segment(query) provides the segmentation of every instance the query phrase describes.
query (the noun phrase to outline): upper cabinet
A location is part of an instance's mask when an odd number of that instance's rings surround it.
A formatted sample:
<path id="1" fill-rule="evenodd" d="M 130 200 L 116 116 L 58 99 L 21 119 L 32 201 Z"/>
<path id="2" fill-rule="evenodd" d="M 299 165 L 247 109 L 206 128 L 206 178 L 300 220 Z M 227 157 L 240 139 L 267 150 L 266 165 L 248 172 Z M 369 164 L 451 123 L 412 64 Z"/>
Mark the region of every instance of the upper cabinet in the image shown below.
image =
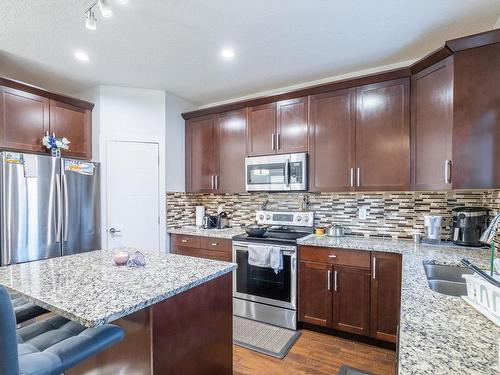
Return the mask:
<path id="1" fill-rule="evenodd" d="M 57 137 L 67 137 L 71 142 L 68 150 L 62 150 L 62 155 L 66 156 L 82 158 L 90 158 L 92 142 L 91 129 L 91 110 L 78 107 L 53 100 L 50 100 L 50 132 L 55 133 Z"/>
<path id="2" fill-rule="evenodd" d="M 35 152 L 43 152 L 45 148 L 42 144 L 42 139 L 46 131 L 49 131 L 49 116 L 50 110 L 49 99 L 37 95 L 6 87 L 0 87 L 1 98 L 0 107 L 0 112 L 1 116 L 0 121 L 1 128 L 0 139 L 0 147 L 10 149 Z"/>
<path id="3" fill-rule="evenodd" d="M 356 144 L 356 166 L 355 171 L 356 189 L 363 191 L 389 191 L 394 190 L 401 191 L 410 189 L 410 82 L 409 78 L 404 78 L 357 87 Z"/>
<path id="4" fill-rule="evenodd" d="M 308 112 L 307 97 L 299 98 L 277 102 L 277 120 L 276 143 L 276 153 L 291 153 L 304 152 L 308 150 Z"/>
<path id="5" fill-rule="evenodd" d="M 0 148 L 23 152 L 49 153 L 47 149 L 42 145 L 42 139 L 46 132 L 55 133 L 56 137 L 65 137 L 70 140 L 69 150 L 63 150 L 63 156 L 90 159 L 92 138 L 91 131 L 91 112 L 93 104 L 55 94 L 30 86 L 0 78 L 0 106 Z"/>
<path id="6" fill-rule="evenodd" d="M 246 123 L 247 111 L 245 109 L 223 113 L 216 115 L 215 120 L 216 131 L 218 135 L 217 157 L 218 161 L 217 186 L 218 192 L 225 193 L 235 193 L 245 191 L 245 174 L 246 138 Z"/>
<path id="7" fill-rule="evenodd" d="M 310 185 L 312 191 L 369 191 L 408 190 L 410 185 L 409 79 L 398 79 L 369 85 L 317 95 L 310 97 Z"/>
<path id="8" fill-rule="evenodd" d="M 246 110 L 239 110 L 213 115 L 191 119 L 186 122 L 186 191 L 190 192 L 221 193 L 235 193 L 245 191 L 245 176 L 244 171 L 246 151 L 246 120 L 247 114 Z"/>
<path id="9" fill-rule="evenodd" d="M 248 108 L 248 135 L 247 139 L 248 155 L 254 156 L 272 154 L 276 152 L 276 103 L 271 103 Z"/>
<path id="10" fill-rule="evenodd" d="M 500 188 L 500 62 L 500 43 L 455 52 L 454 57 L 454 80 L 453 147 L 452 183 L 454 189 L 477 189 Z"/>
<path id="11" fill-rule="evenodd" d="M 344 90 L 340 90 L 324 94 L 315 95 L 310 97 L 310 124 L 309 135 L 310 175 L 310 191 L 334 192 L 339 191 L 354 191 L 354 177 L 355 125 L 355 88 Z"/>
<path id="12" fill-rule="evenodd" d="M 212 192 L 216 190 L 216 171 L 217 167 L 216 154 L 216 135 L 214 123 L 214 116 L 208 116 L 189 120 L 186 124 L 186 132 L 185 137 L 186 145 L 185 149 L 186 153 L 186 190 L 189 192 Z"/>
<path id="13" fill-rule="evenodd" d="M 247 140 L 248 150 L 248 155 L 263 155 L 300 152 L 307 151 L 308 147 L 308 141 L 307 137 L 308 133 L 308 117 L 307 97 L 281 101 L 273 103 L 256 106 L 248 108 L 248 136 Z"/>
<path id="14" fill-rule="evenodd" d="M 453 57 L 451 56 L 416 74 L 412 78 L 412 127 L 412 182 L 414 190 L 436 190 L 451 189 L 452 140 L 453 126 Z"/>

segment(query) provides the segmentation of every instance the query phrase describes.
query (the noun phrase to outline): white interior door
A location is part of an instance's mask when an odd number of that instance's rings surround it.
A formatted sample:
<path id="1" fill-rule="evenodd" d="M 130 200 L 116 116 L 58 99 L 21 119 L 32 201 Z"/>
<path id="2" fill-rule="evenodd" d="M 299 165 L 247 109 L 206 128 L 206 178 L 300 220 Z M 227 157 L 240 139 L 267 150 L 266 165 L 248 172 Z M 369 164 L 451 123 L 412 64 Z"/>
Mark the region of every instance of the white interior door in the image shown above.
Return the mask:
<path id="1" fill-rule="evenodd" d="M 122 246 L 156 250 L 160 250 L 159 175 L 159 147 L 158 143 L 113 141 L 108 140 L 106 144 L 106 190 L 107 244 L 110 249 Z"/>

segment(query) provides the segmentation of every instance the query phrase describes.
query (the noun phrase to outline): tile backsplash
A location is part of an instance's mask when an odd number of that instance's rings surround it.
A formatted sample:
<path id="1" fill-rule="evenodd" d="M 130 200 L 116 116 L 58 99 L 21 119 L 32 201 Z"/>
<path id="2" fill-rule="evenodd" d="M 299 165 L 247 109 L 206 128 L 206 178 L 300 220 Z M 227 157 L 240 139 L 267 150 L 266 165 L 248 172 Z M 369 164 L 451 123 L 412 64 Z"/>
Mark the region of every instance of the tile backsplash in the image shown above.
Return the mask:
<path id="1" fill-rule="evenodd" d="M 172 227 L 195 224 L 195 205 L 204 205 L 208 214 L 215 214 L 218 206 L 222 206 L 228 214 L 232 226 L 243 226 L 254 222 L 255 211 L 264 201 L 269 200 L 268 210 L 299 210 L 305 195 L 309 200 L 309 210 L 315 211 L 315 225 L 343 224 L 352 234 L 400 238 L 411 238 L 411 234 L 416 230 L 423 232 L 423 215 L 430 214 L 444 216 L 443 239 L 449 238 L 452 208 L 462 206 L 482 206 L 492 209 L 493 213 L 500 212 L 500 190 L 474 190 L 468 191 L 417 192 L 335 193 L 259 193 L 213 194 L 167 193 L 167 226 Z M 359 208 L 366 209 L 366 215 L 363 219 L 359 217 Z M 496 242 L 500 245 L 499 235 Z"/>

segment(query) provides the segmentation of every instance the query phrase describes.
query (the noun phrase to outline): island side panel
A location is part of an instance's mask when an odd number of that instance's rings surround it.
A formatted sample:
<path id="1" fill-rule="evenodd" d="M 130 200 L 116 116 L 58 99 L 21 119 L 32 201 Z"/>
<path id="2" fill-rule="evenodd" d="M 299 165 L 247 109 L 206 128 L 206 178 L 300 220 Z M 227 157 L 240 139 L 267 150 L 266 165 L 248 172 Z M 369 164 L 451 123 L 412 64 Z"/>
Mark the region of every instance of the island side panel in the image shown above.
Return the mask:
<path id="1" fill-rule="evenodd" d="M 209 282 L 200 285 L 152 307 L 152 322 L 153 364 L 154 374 L 181 374 L 185 375 L 194 374 L 232 374 L 232 285 L 232 274 L 228 273 Z"/>

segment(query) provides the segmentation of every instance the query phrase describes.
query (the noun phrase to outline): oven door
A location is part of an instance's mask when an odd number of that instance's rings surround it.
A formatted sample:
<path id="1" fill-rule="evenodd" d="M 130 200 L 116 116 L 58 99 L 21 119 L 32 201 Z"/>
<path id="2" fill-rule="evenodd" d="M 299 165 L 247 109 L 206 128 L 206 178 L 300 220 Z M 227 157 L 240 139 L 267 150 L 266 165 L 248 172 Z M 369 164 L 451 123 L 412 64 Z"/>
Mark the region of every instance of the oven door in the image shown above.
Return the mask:
<path id="1" fill-rule="evenodd" d="M 251 157 L 246 157 L 246 191 L 296 191 L 307 190 L 307 153 L 299 153 L 295 154 L 289 154 Z"/>
<path id="2" fill-rule="evenodd" d="M 237 242 L 233 242 L 233 261 L 238 264 L 238 268 L 233 274 L 233 296 L 242 299 L 266 304 L 289 309 L 296 310 L 297 266 L 296 246 L 280 246 L 283 257 L 283 269 L 276 273 L 273 269 L 253 266 L 248 264 L 248 245 L 251 243 Z"/>

